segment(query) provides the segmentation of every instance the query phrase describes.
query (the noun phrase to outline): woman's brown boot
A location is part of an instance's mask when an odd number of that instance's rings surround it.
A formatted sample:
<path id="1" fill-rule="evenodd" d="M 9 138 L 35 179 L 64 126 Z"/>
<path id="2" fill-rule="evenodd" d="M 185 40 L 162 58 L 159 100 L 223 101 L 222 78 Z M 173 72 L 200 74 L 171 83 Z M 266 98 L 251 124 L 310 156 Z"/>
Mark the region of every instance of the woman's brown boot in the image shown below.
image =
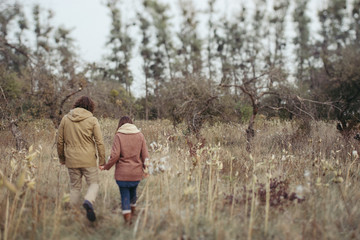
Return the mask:
<path id="1" fill-rule="evenodd" d="M 131 212 L 132 216 L 136 216 L 136 206 L 131 206 Z"/>
<path id="2" fill-rule="evenodd" d="M 131 221 L 132 216 L 131 213 L 125 213 L 127 214 L 123 214 L 123 215 L 125 222 L 126 225 L 131 225 L 132 222 Z"/>

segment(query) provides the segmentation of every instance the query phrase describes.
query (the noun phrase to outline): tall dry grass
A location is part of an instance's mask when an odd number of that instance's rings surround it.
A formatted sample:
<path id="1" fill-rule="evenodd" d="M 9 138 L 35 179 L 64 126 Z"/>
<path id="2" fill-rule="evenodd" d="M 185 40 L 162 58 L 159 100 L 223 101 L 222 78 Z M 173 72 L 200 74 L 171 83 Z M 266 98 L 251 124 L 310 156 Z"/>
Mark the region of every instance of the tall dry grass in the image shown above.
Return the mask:
<path id="1" fill-rule="evenodd" d="M 0 239 L 179 239 L 360 239 L 360 211 L 357 203 L 360 196 L 359 174 L 358 143 L 354 141 L 347 144 L 330 123 L 314 122 L 309 124 L 259 120 L 256 124 L 257 133 L 253 143 L 253 150 L 250 156 L 246 151 L 245 126 L 237 124 L 217 124 L 204 127 L 201 134 L 205 141 L 188 136 L 184 125 L 174 129 L 169 121 L 136 122 L 146 137 L 151 157 L 150 166 L 151 176 L 142 181 L 138 189 L 138 216 L 130 227 L 124 226 L 120 208 L 120 194 L 113 177 L 113 170 L 101 172 L 100 189 L 95 207 L 97 222 L 89 223 L 81 207 L 73 209 L 67 207 L 69 196 L 67 169 L 58 163 L 54 142 L 56 133 L 49 121 L 38 121 L 21 126 L 24 136 L 32 145 L 31 149 L 18 152 L 13 149 L 14 143 L 9 132 L 1 132 L 0 159 Z M 101 124 L 108 155 L 118 121 L 102 118 Z"/>

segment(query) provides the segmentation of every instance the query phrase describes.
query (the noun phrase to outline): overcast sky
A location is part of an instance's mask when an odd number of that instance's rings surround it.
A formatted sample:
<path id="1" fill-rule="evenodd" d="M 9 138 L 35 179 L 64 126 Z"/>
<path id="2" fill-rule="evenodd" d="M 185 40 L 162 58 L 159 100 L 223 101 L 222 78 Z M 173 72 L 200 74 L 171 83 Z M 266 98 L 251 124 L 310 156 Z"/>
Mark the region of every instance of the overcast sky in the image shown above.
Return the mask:
<path id="1" fill-rule="evenodd" d="M 105 5 L 106 0 L 21 0 L 26 9 L 28 18 L 31 18 L 31 9 L 36 2 L 44 9 L 51 9 L 55 14 L 53 21 L 53 25 L 58 26 L 62 25 L 72 30 L 71 36 L 75 39 L 76 48 L 81 59 L 85 62 L 101 62 L 103 57 L 106 53 L 105 48 L 105 44 L 110 31 L 111 23 L 109 11 Z M 228 16 L 229 18 L 239 10 L 242 2 L 247 3 L 249 9 L 254 8 L 251 0 L 218 0 L 215 8 L 221 16 L 224 15 Z M 144 78 L 141 69 L 141 58 L 135 57 L 131 63 L 131 68 L 135 80 L 132 89 L 135 96 L 143 95 L 144 88 L 142 87 L 143 79 Z M 125 21 L 130 21 L 134 20 L 136 12 L 141 8 L 141 0 L 123 0 L 122 5 L 121 12 Z M 160 2 L 166 2 L 170 4 L 174 25 L 181 21 L 178 16 L 178 0 L 163 0 Z M 309 9 L 311 17 L 315 17 L 317 9 L 321 8 L 323 0 L 311 0 Z M 201 11 L 206 9 L 208 0 L 194 0 L 193 2 L 196 9 Z M 290 40 L 293 33 L 292 29 L 287 28 L 287 34 Z M 137 32 L 130 34 L 136 37 Z M 207 20 L 203 19 L 202 24 Z M 314 26 L 314 32 L 317 26 Z M 201 14 L 198 16 L 201 18 Z M 136 52 L 133 54 L 136 56 Z"/>

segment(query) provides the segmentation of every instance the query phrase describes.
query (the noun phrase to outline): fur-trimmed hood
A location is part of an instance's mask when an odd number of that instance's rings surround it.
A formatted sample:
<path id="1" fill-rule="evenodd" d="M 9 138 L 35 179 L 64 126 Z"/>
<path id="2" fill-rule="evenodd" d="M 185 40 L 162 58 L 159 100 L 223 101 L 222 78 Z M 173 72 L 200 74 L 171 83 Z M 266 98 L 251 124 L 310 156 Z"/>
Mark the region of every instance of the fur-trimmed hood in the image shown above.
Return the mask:
<path id="1" fill-rule="evenodd" d="M 117 132 L 125 134 L 135 134 L 140 132 L 140 131 L 134 124 L 126 123 L 124 124 L 119 128 Z"/>

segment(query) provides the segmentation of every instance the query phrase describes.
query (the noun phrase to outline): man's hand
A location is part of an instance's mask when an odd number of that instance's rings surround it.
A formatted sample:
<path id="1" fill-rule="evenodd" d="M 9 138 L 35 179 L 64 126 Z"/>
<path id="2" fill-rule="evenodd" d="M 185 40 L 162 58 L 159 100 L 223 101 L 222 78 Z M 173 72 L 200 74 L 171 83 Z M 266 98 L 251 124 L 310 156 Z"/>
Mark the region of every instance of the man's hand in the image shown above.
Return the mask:
<path id="1" fill-rule="evenodd" d="M 100 165 L 99 168 L 102 172 L 104 169 L 104 165 Z"/>

